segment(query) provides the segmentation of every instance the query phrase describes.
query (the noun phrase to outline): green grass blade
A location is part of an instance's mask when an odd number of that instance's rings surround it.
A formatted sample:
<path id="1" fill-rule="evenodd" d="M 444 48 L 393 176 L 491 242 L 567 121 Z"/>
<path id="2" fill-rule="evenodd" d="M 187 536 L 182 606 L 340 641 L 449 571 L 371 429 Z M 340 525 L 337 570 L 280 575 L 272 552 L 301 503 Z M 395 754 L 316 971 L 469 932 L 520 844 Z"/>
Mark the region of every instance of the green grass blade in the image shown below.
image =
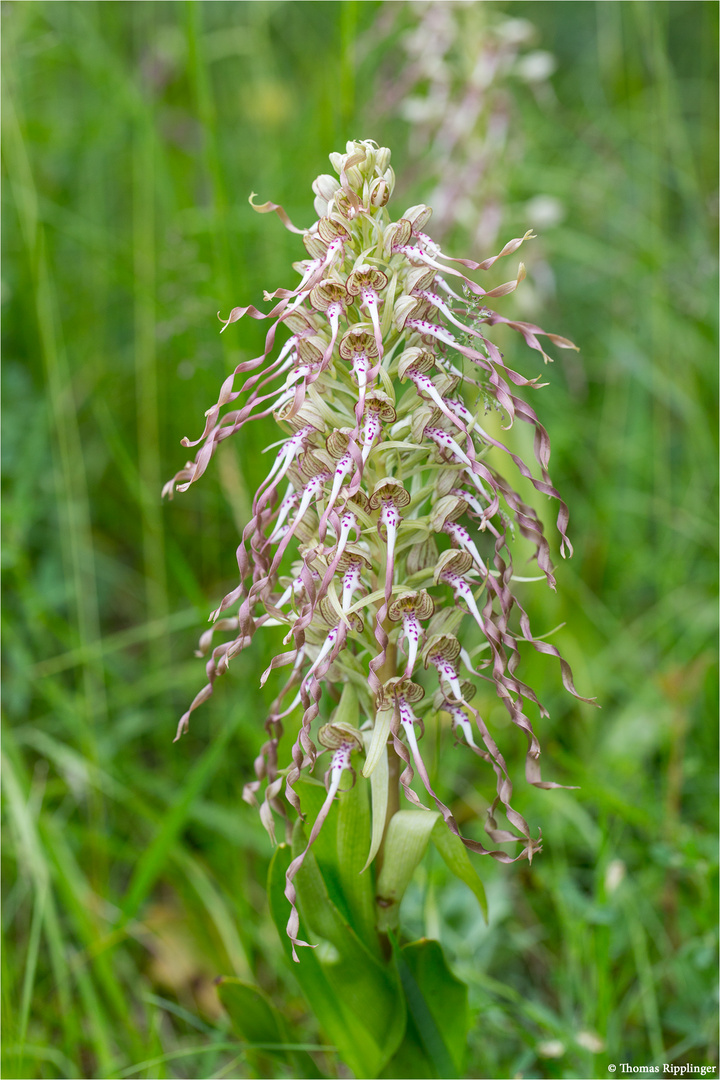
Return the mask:
<path id="1" fill-rule="evenodd" d="M 173 805 L 169 810 L 151 843 L 139 859 L 123 901 L 124 919 L 129 920 L 135 916 L 168 858 L 171 849 L 187 820 L 192 805 L 210 781 L 222 762 L 225 751 L 241 720 L 241 715 L 237 712 L 233 719 L 229 720 L 207 749 L 203 753 L 189 774 Z"/>

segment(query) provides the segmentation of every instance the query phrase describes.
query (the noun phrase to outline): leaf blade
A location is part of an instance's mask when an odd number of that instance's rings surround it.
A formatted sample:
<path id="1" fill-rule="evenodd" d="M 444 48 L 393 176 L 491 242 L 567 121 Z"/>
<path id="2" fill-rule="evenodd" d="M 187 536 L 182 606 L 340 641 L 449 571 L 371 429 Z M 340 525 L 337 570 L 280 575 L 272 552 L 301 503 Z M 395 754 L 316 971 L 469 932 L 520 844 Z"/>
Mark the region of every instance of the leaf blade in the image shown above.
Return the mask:
<path id="1" fill-rule="evenodd" d="M 449 870 L 461 881 L 469 887 L 477 899 L 483 915 L 484 923 L 488 925 L 488 903 L 484 886 L 474 866 L 466 848 L 458 836 L 450 832 L 442 821 L 438 821 L 431 833 L 431 839 Z"/>

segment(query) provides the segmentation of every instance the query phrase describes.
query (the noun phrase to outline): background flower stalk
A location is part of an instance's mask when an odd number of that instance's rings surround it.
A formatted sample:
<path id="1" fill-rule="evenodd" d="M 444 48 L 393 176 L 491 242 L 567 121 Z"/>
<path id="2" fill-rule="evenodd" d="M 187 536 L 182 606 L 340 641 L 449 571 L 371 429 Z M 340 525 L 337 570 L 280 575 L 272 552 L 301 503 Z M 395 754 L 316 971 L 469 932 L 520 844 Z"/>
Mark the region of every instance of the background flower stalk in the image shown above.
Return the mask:
<path id="1" fill-rule="evenodd" d="M 523 265 L 509 282 L 486 290 L 459 269 L 484 271 L 518 250 L 531 234 L 507 242 L 498 254 L 481 262 L 449 257 L 425 232 L 432 210 L 415 205 L 393 222 L 387 205 L 395 183 L 388 150 L 363 140 L 330 157 L 339 179 L 323 175 L 313 183 L 318 220 L 307 230 L 297 229 L 277 204 L 252 205 L 260 213 L 276 212 L 288 229 L 301 234 L 308 256 L 293 265 L 302 278 L 298 287 L 264 294 L 274 305 L 266 314 L 251 306 L 232 310 L 222 330 L 246 316 L 270 321 L 263 354 L 237 366 L 206 416 L 196 455 L 166 486 L 165 493 L 186 489 L 203 474 L 220 444 L 246 424 L 272 412 L 285 436 L 253 502 L 253 512 L 236 551 L 239 580 L 213 613 L 216 627 L 236 635 L 214 647 L 211 632 L 201 638 L 208 680 L 179 722 L 178 737 L 186 730 L 191 712 L 211 694 L 215 679 L 262 625 L 283 625 L 288 649 L 274 658 L 262 681 L 280 666 L 291 669 L 265 723 L 267 737 L 244 797 L 255 805 L 264 782 L 261 818 L 274 838 L 273 813 L 289 822 L 282 798 L 302 816 L 297 781 L 328 751 L 327 795 L 306 842 L 287 868 L 285 894 L 292 908 L 287 928 L 294 947 L 301 944 L 294 881 L 348 774 L 372 780 L 373 834 L 368 862 L 377 856 L 396 799 L 372 779 L 391 775 L 387 747 L 400 762 L 399 785 L 414 807 L 435 806 L 449 829 L 467 848 L 505 862 L 531 857 L 541 844 L 512 804 L 512 785 L 503 755 L 479 711 L 470 703 L 477 690 L 469 675 L 490 685 L 527 739 L 526 778 L 534 786 L 556 787 L 541 777 L 539 744 L 527 713 L 529 704 L 545 713 L 533 689 L 518 677 L 518 640 L 559 659 L 564 686 L 578 698 L 569 668 L 555 647 L 537 638 L 515 593 L 512 552 L 515 527 L 532 544 L 533 557 L 551 589 L 555 587 L 549 545 L 537 513 L 488 458 L 501 452 L 539 493 L 555 501 L 562 553 L 570 552 L 566 507 L 549 476 L 550 440 L 535 411 L 518 393 L 535 394 L 539 383 L 510 369 L 486 333 L 499 321 L 514 329 L 547 361 L 536 325 L 505 319 L 486 304 L 513 291 L 524 278 Z M 456 739 L 490 767 L 496 787 L 485 826 L 493 848 L 462 834 L 450 809 L 434 790 L 423 755 L 424 720 L 437 709 L 449 714 Z M 534 430 L 534 463 L 530 464 L 487 431 L 481 418 L 489 406 L 499 409 L 507 429 L 518 419 Z M 279 763 L 284 722 L 292 726 L 290 761 Z M 471 658 L 465 643 L 469 619 L 482 637 Z M 576 348 L 567 339 L 546 334 L 558 348 Z M 241 408 L 222 409 L 247 395 Z M 237 616 L 220 618 L 238 604 Z M 496 824 L 501 810 L 508 827 Z M 364 767 L 352 762 L 365 753 Z"/>

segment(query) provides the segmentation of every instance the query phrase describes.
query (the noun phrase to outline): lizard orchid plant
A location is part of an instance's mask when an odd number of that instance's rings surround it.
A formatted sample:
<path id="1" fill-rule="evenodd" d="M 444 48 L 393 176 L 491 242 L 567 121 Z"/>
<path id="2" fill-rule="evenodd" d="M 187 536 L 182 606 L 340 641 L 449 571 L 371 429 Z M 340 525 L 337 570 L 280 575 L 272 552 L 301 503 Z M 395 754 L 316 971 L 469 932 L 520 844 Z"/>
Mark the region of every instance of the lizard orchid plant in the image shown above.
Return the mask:
<path id="1" fill-rule="evenodd" d="M 572 551 L 567 535 L 568 511 L 548 475 L 549 437 L 527 400 L 539 384 L 510 369 L 488 334 L 495 324 L 506 324 L 547 362 L 541 335 L 562 349 L 576 348 L 570 341 L 499 314 L 487 304 L 513 291 L 525 275 L 522 263 L 513 279 L 487 291 L 464 271 L 488 271 L 498 259 L 514 254 L 531 234 L 509 241 L 498 254 L 479 262 L 447 256 L 426 232 L 432 209 L 418 204 L 394 219 L 387 208 L 395 181 L 388 150 L 368 140 L 348 143 L 346 152 L 329 155 L 337 177 L 322 174 L 314 181 L 316 223 L 297 229 L 279 204 L 253 205 L 258 213 L 274 212 L 303 242 L 306 257 L 293 264 L 300 284 L 265 294 L 271 310 L 235 307 L 224 321 L 223 331 L 246 316 L 269 323 L 262 355 L 239 364 L 225 380 L 198 439 L 182 442 L 199 450 L 165 487 L 165 494 L 186 490 L 202 476 L 221 443 L 258 418 L 273 416 L 283 434 L 279 449 L 253 500 L 253 514 L 237 547 L 238 583 L 220 602 L 199 645 L 207 660 L 207 682 L 180 721 L 177 738 L 187 729 L 190 715 L 212 692 L 215 680 L 262 626 L 284 626 L 286 649 L 273 658 L 260 683 L 284 667 L 288 673 L 265 722 L 266 739 L 243 797 L 259 806 L 262 823 L 274 839 L 274 818 L 304 817 L 301 781 L 327 752 L 326 795 L 285 873 L 284 892 L 290 906 L 287 927 L 294 958 L 300 941 L 296 878 L 338 798 L 358 774 L 370 780 L 372 822 L 366 867 L 382 854 L 400 788 L 413 808 L 437 809 L 457 845 L 505 862 L 531 857 L 541 845 L 511 802 L 512 785 L 505 759 L 482 714 L 472 703 L 479 682 L 490 685 L 527 739 L 526 779 L 540 788 L 556 787 L 540 775 L 540 746 L 528 714 L 528 704 L 547 715 L 535 692 L 519 676 L 519 641 L 558 659 L 564 686 L 578 698 L 569 667 L 553 645 L 537 638 L 515 590 L 512 550 L 516 531 L 529 542 L 542 577 L 555 589 L 550 549 L 539 516 L 497 467 L 505 457 L 539 494 L 555 502 L 562 555 Z M 433 788 L 423 749 L 424 723 L 432 712 L 444 714 L 458 744 L 489 768 L 495 790 L 485 823 L 490 846 L 462 834 L 452 811 Z M 509 429 L 517 419 L 534 429 L 534 464 L 526 462 L 503 442 L 485 416 L 496 407 Z M 286 728 L 290 750 L 280 754 Z"/>

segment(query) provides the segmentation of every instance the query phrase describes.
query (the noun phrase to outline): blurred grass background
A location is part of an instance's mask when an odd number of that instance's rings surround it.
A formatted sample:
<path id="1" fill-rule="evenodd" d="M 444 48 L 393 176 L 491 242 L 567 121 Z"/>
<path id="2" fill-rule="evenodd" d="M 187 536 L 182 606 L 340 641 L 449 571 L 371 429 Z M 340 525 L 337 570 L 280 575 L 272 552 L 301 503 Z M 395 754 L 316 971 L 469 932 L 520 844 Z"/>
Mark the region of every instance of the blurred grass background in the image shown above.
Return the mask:
<path id="1" fill-rule="evenodd" d="M 264 329 L 242 324 L 220 337 L 215 316 L 292 280 L 298 240 L 247 206 L 249 192 L 280 202 L 300 225 L 312 221 L 310 183 L 349 137 L 371 137 L 392 147 L 397 173 L 408 160 L 408 122 L 378 109 L 377 89 L 402 66 L 402 32 L 422 17 L 423 5 L 340 2 L 6 3 L 4 50 L 4 736 L 3 1076 L 12 1077 L 244 1077 L 256 1074 L 219 1008 L 211 979 L 232 973 L 262 984 L 312 1042 L 318 1038 L 269 921 L 263 887 L 270 851 L 264 831 L 239 796 L 259 746 L 266 700 L 256 681 L 271 654 L 259 639 L 237 659 L 180 744 L 171 745 L 178 717 L 203 681 L 202 663 L 191 655 L 209 610 L 233 580 L 236 536 L 265 463 L 258 454 L 273 428 L 248 427 L 192 491 L 163 507 L 159 487 L 185 460 L 179 437 L 193 436 L 227 369 L 259 352 Z M 558 596 L 529 590 L 530 615 L 542 630 L 566 623 L 557 640 L 572 662 L 580 691 L 598 695 L 602 711 L 581 707 L 561 693 L 556 666 L 528 655 L 526 661 L 553 713 L 542 734 L 546 775 L 581 786 L 578 792 L 519 791 L 518 807 L 544 835 L 545 851 L 528 867 L 480 864 L 491 898 L 490 927 L 438 862 L 427 862 L 405 902 L 407 932 L 439 936 L 470 992 L 476 1018 L 468 1076 L 605 1077 L 608 1063 L 716 1062 L 716 344 L 717 4 L 560 2 L 474 4 L 480 19 L 528 18 L 558 66 L 544 94 L 514 83 L 509 148 L 503 174 L 504 240 L 528 228 L 528 201 L 548 195 L 559 209 L 529 255 L 529 291 L 501 307 L 576 340 L 582 352 L 557 356 L 537 408 L 553 439 L 553 477 L 569 504 L 576 558 L 560 567 Z M 465 760 L 451 751 L 443 758 L 444 784 L 468 819 L 483 809 Z M 503 345 L 522 371 L 536 373 L 536 361 L 508 338 Z M 424 198 L 421 161 L 407 200 Z M 453 252 L 483 258 L 457 233 Z M 525 754 L 516 741 L 514 772 Z"/>

